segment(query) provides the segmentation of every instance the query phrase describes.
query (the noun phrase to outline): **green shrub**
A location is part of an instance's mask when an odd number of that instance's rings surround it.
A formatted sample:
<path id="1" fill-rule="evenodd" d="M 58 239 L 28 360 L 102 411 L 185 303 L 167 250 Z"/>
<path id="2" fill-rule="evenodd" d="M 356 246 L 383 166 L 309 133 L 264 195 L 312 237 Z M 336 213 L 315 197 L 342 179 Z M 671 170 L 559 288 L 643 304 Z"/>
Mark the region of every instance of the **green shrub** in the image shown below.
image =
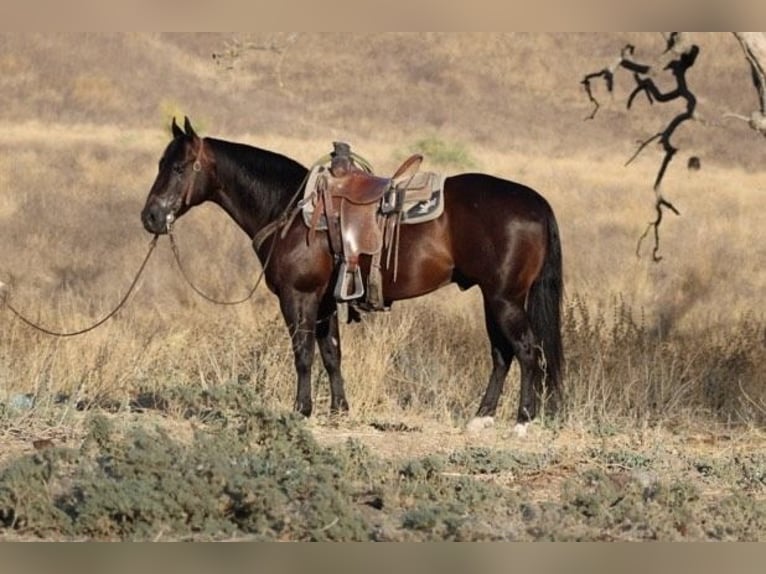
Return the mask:
<path id="1" fill-rule="evenodd" d="M 444 141 L 436 137 L 426 137 L 415 142 L 411 148 L 411 153 L 420 153 L 424 155 L 426 163 L 441 166 L 449 166 L 457 168 L 468 169 L 476 168 L 476 163 L 464 146 L 458 143 Z"/>

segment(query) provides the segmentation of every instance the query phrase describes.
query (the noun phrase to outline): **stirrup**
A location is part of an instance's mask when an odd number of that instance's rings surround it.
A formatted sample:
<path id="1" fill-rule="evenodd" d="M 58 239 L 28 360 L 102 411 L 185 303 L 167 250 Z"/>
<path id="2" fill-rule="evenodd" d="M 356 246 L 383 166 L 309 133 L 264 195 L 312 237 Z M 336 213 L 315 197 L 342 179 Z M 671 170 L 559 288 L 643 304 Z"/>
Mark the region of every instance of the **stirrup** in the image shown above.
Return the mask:
<path id="1" fill-rule="evenodd" d="M 344 260 L 340 266 L 338 278 L 334 292 L 335 299 L 341 301 L 347 301 L 361 297 L 364 293 L 364 286 L 362 280 L 361 272 L 358 266 L 353 272 L 348 270 L 347 264 Z M 348 293 L 350 285 L 355 289 L 352 293 Z"/>

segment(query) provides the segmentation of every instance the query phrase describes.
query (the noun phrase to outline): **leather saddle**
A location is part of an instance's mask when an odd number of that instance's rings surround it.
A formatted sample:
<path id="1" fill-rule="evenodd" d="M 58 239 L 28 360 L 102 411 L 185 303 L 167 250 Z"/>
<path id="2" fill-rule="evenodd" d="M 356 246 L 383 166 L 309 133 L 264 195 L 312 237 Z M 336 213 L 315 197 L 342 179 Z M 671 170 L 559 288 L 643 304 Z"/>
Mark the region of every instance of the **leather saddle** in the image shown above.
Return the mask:
<path id="1" fill-rule="evenodd" d="M 382 178 L 360 168 L 355 163 L 348 144 L 335 142 L 330 167 L 321 173 L 317 182 L 317 201 L 310 226 L 310 233 L 317 229 L 319 215 L 325 216 L 331 249 L 340 263 L 334 295 L 338 301 L 348 301 L 361 298 L 366 292 L 359 265 L 360 255 L 372 255 L 373 261 L 368 278 L 368 302 L 373 309 L 383 309 L 382 280 L 380 269 L 380 259 L 384 242 L 387 195 L 404 181 L 414 176 L 424 158 L 418 154 L 412 155 L 397 169 L 391 178 Z"/>

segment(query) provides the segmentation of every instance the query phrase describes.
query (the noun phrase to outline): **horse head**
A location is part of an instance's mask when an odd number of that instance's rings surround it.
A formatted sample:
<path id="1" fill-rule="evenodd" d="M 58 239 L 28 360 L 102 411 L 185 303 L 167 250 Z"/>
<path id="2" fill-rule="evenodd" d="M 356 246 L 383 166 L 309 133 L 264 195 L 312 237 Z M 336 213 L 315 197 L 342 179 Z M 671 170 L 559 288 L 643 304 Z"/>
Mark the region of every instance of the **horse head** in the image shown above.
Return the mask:
<path id="1" fill-rule="evenodd" d="M 192 207 L 207 200 L 215 187 L 216 178 L 215 161 L 204 140 L 197 135 L 186 116 L 183 130 L 178 126 L 174 117 L 171 126 L 173 138 L 166 148 L 159 164 L 158 173 L 152 186 L 141 214 L 141 218 L 145 229 L 151 233 L 160 234 L 168 233 L 173 222 Z"/>

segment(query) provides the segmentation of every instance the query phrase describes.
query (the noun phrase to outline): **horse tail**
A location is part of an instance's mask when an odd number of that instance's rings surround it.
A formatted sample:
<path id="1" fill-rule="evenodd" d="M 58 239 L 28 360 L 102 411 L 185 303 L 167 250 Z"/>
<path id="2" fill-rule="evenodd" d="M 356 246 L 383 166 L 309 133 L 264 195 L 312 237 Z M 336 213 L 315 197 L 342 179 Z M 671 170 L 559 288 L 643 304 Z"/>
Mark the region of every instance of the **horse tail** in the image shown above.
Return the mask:
<path id="1" fill-rule="evenodd" d="M 529 292 L 527 310 L 532 329 L 542 346 L 547 377 L 546 383 L 548 391 L 556 397 L 561 396 L 564 361 L 561 328 L 561 307 L 563 292 L 562 251 L 559 230 L 555 217 L 551 211 L 547 221 L 547 246 L 546 255 L 540 275 L 533 284 Z"/>

